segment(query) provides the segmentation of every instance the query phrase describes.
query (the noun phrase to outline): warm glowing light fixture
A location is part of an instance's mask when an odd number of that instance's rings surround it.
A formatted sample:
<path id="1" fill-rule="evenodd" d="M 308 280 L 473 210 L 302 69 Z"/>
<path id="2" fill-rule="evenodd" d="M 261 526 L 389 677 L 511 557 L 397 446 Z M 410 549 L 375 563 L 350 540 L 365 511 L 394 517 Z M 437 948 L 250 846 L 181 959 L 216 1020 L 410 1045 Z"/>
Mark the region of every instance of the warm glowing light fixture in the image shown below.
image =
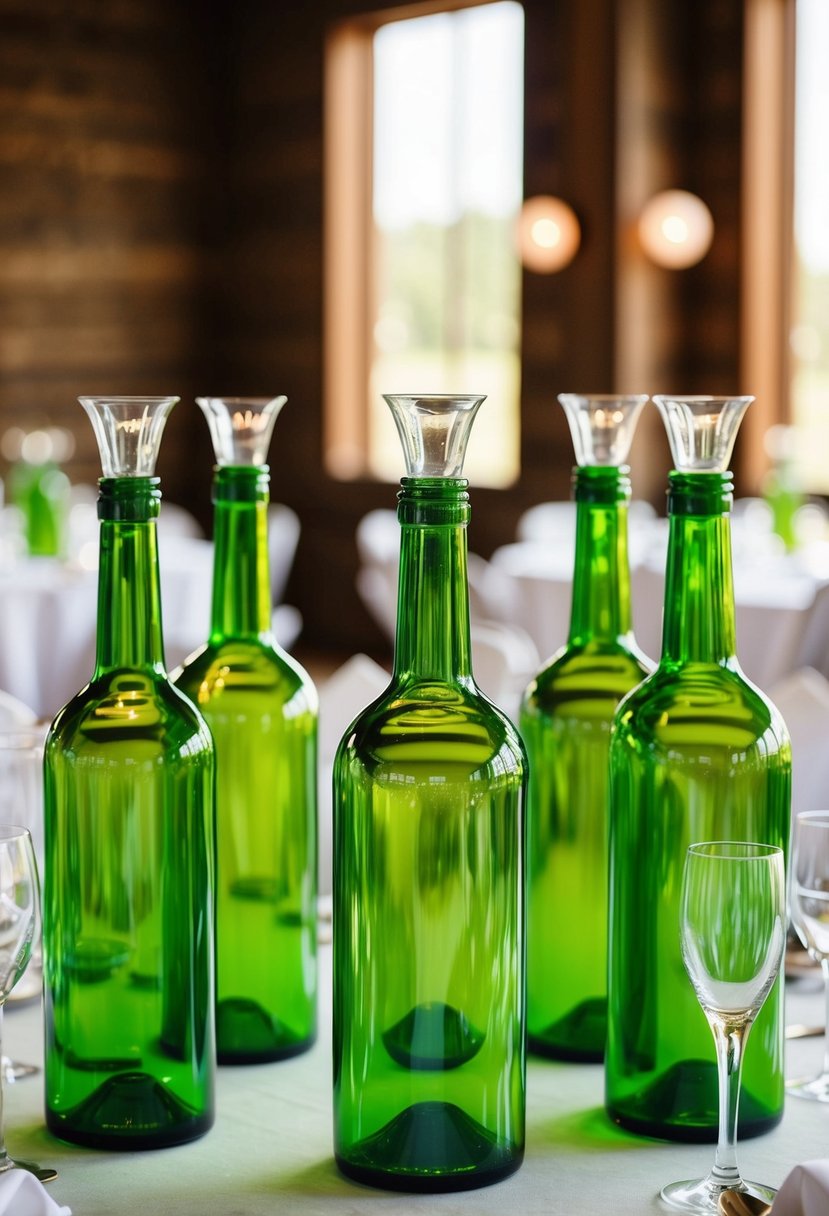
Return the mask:
<path id="1" fill-rule="evenodd" d="M 527 269 L 539 273 L 553 273 L 566 267 L 573 259 L 580 245 L 581 233 L 579 222 L 572 208 L 560 199 L 552 196 L 534 196 L 523 203 L 518 222 L 517 237 L 519 253 L 523 264 Z"/>
<path id="2" fill-rule="evenodd" d="M 662 267 L 676 269 L 688 267 L 700 261 L 709 250 L 713 237 L 714 225 L 710 210 L 698 196 L 683 190 L 667 190 L 656 195 L 646 204 L 639 219 L 638 230 L 642 247 L 653 262 Z"/>

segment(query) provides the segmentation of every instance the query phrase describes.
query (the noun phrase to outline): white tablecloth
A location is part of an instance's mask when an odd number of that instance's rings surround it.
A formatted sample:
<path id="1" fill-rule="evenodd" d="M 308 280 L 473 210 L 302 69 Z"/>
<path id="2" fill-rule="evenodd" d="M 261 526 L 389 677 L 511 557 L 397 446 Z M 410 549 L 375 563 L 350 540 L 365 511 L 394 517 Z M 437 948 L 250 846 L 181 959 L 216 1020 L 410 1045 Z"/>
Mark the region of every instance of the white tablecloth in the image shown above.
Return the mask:
<path id="1" fill-rule="evenodd" d="M 131 1154 L 109 1154 L 62 1145 L 45 1131 L 42 1119 L 42 1090 L 39 1077 L 7 1088 L 7 1145 L 9 1152 L 55 1166 L 61 1176 L 50 1186 L 56 1201 L 71 1206 L 74 1216 L 333 1216 L 403 1216 L 418 1210 L 433 1216 L 601 1216 L 635 1216 L 666 1211 L 655 1196 L 664 1182 L 703 1175 L 712 1164 L 713 1146 L 686 1146 L 632 1137 L 609 1123 L 602 1110 L 603 1074 L 599 1065 L 567 1065 L 531 1059 L 528 1072 L 528 1131 L 525 1164 L 509 1180 L 482 1190 L 443 1196 L 396 1195 L 359 1186 L 339 1176 L 332 1160 L 330 1030 L 330 949 L 322 949 L 321 1039 L 309 1054 L 279 1064 L 219 1069 L 216 1127 L 203 1139 L 174 1149 Z M 739 1160 L 745 1176 L 777 1186 L 797 1162 L 829 1155 L 829 1107 L 787 1097 L 784 1120 L 774 1132 L 739 1146 Z M 8 1009 L 4 1048 L 16 1058 L 40 1058 L 40 1016 L 36 1007 Z M 820 984 L 789 988 L 788 1009 L 790 1021 L 821 1024 L 823 1011 Z M 787 1072 L 791 1076 L 817 1071 L 822 1061 L 823 1037 L 789 1043 Z"/>

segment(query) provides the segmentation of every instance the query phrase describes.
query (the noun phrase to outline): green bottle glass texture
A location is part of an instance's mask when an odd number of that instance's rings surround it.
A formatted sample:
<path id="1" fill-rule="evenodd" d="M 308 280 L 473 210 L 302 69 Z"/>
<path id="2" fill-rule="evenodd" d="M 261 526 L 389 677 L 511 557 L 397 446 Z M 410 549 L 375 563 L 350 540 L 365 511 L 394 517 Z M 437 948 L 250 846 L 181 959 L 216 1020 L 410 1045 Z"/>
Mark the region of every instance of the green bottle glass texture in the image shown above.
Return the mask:
<path id="1" fill-rule="evenodd" d="M 265 462 L 274 424 L 286 398 L 198 398 L 207 418 L 217 461 L 213 484 L 215 550 L 211 630 L 207 644 L 188 659 L 174 680 L 202 711 L 215 741 L 217 772 L 217 1046 L 219 1063 L 253 1063 L 281 1059 L 306 1050 L 315 1040 L 317 979 L 316 954 L 316 778 L 317 694 L 303 668 L 279 647 L 273 635 L 268 556 L 269 469 Z"/>
<path id="2" fill-rule="evenodd" d="M 43 892 L 46 1118 L 48 1128 L 64 1140 L 105 1149 L 156 1148 L 192 1140 L 212 1126 L 215 1055 L 213 1021 L 214 973 L 213 893 L 214 851 L 214 772 L 212 740 L 201 715 L 166 677 L 162 642 L 156 536 L 160 494 L 153 473 L 161 432 L 176 398 L 81 398 L 98 439 L 105 474 L 99 483 L 100 553 L 97 656 L 93 679 L 56 716 L 45 746 L 45 858 Z"/>
<path id="3" fill-rule="evenodd" d="M 718 1091 L 713 1039 L 682 965 L 679 940 L 681 873 L 689 844 L 708 840 L 746 841 L 787 847 L 790 821 L 791 750 L 785 726 L 773 704 L 743 676 L 735 656 L 735 626 L 729 518 L 733 486 L 727 468 L 739 422 L 752 398 L 655 398 L 668 430 L 675 466 L 668 479 L 669 542 L 661 660 L 656 670 L 618 708 L 611 745 L 609 941 L 609 1018 L 606 1069 L 606 1104 L 612 1118 L 632 1131 L 674 1140 L 716 1141 L 718 1119 Z M 780 979 L 757 1018 L 743 1072 L 739 1132 L 742 1138 L 767 1131 L 781 1119 L 783 1102 L 783 993 Z"/>
<path id="4" fill-rule="evenodd" d="M 528 1039 L 530 1050 L 553 1058 L 600 1062 L 604 1055 L 607 1015 L 607 774 L 611 724 L 619 701 L 653 669 L 637 647 L 632 632 L 626 512 L 630 496 L 629 470 L 625 462 L 646 396 L 596 397 L 568 394 L 559 397 L 569 422 L 578 463 L 572 480 L 576 505 L 576 543 L 570 627 L 567 643 L 543 668 L 523 696 L 520 725 L 529 760 L 527 834 L 528 914 Z"/>
<path id="5" fill-rule="evenodd" d="M 408 475 L 402 481 L 398 511 L 402 534 L 394 669 L 388 689 L 355 720 L 341 740 L 334 766 L 334 1074 L 335 1154 L 342 1172 L 366 1184 L 411 1191 L 453 1191 L 492 1183 L 514 1171 L 523 1158 L 525 1107 L 524 781 L 527 762 L 515 727 L 479 691 L 472 677 L 465 530 L 470 509 L 462 467 L 470 426 L 483 397 L 387 397 L 403 443 Z"/>
<path id="6" fill-rule="evenodd" d="M 56 450 L 64 433 L 56 428 L 32 430 L 21 437 L 19 457 L 9 472 L 9 497 L 21 512 L 25 543 L 30 556 L 60 557 L 65 554 L 69 503 L 70 482 L 67 476 L 60 468 L 56 458 L 60 453 Z"/>

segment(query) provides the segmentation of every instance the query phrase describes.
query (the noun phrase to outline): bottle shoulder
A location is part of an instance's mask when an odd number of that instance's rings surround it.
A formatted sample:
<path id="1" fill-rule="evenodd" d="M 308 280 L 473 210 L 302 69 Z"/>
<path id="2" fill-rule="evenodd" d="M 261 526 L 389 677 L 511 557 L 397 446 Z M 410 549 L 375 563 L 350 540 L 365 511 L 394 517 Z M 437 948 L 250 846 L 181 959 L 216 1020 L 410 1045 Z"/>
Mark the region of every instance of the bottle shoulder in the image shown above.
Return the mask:
<path id="1" fill-rule="evenodd" d="M 428 681 L 392 683 L 385 693 L 361 712 L 345 733 L 339 745 L 337 763 L 356 762 L 373 769 L 384 766 L 391 770 L 408 765 L 415 765 L 424 772 L 472 771 L 498 763 L 508 771 L 522 776 L 527 766 L 524 746 L 513 722 L 473 685 L 451 685 Z"/>
<path id="2" fill-rule="evenodd" d="M 623 646 L 617 643 L 594 643 L 583 647 L 565 647 L 554 655 L 527 687 L 522 702 L 522 718 L 544 716 L 584 717 L 612 717 L 618 702 L 652 673 L 654 665 L 636 648 Z"/>
<path id="3" fill-rule="evenodd" d="M 745 678 L 739 668 L 708 664 L 687 664 L 676 666 L 661 665 L 621 702 L 616 714 L 615 729 L 618 736 L 632 736 L 679 747 L 685 744 L 698 744 L 708 740 L 741 747 L 762 742 L 767 751 L 790 754 L 790 742 L 784 720 L 770 698 Z"/>
<path id="4" fill-rule="evenodd" d="M 274 701 L 284 705 L 290 702 L 297 712 L 304 710 L 315 714 L 318 709 L 318 697 L 314 683 L 299 662 L 278 646 L 259 639 L 224 639 L 218 642 L 209 642 L 189 657 L 173 675 L 174 683 L 201 707 L 220 699 L 255 698 Z"/>
<path id="5" fill-rule="evenodd" d="M 62 708 L 51 725 L 46 742 L 47 755 L 68 748 L 76 748 L 87 744 L 94 747 L 146 741 L 156 748 L 194 757 L 204 753 L 212 756 L 213 746 L 209 730 L 203 717 L 192 701 L 163 674 L 152 670 L 115 669 L 95 678 Z"/>

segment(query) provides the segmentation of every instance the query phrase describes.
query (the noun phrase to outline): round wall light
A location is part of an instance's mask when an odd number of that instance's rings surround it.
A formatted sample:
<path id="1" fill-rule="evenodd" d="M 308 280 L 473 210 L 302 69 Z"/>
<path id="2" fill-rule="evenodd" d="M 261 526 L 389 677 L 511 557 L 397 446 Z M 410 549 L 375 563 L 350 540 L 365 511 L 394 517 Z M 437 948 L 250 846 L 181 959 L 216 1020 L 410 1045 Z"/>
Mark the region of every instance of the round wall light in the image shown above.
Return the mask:
<path id="1" fill-rule="evenodd" d="M 646 204 L 639 218 L 638 229 L 641 244 L 648 257 L 659 266 L 673 269 L 686 268 L 699 262 L 709 250 L 713 238 L 714 224 L 710 210 L 698 196 L 683 190 L 667 190 L 656 195 Z"/>
<path id="2" fill-rule="evenodd" d="M 581 233 L 579 222 L 572 208 L 562 200 L 552 196 L 534 196 L 523 203 L 518 221 L 517 240 L 520 258 L 526 268 L 537 273 L 553 273 L 566 267 L 573 259 L 580 245 Z"/>

